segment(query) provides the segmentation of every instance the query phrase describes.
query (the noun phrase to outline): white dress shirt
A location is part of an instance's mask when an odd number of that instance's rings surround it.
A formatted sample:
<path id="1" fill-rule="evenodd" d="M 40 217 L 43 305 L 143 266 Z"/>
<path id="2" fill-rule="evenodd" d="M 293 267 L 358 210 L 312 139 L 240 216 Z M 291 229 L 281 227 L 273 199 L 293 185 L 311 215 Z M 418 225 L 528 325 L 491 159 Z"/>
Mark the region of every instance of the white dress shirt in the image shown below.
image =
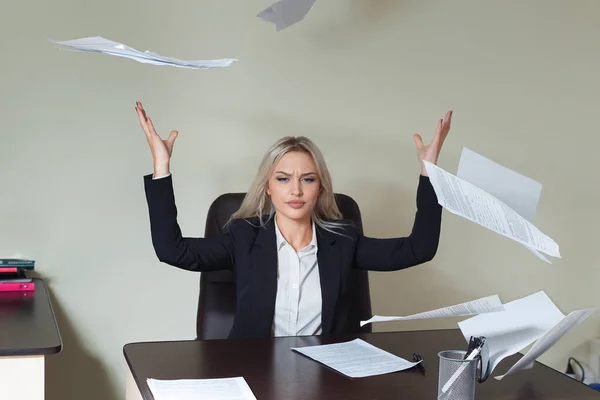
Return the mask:
<path id="1" fill-rule="evenodd" d="M 277 279 L 277 290 L 275 306 L 275 311 L 272 329 L 274 336 L 290 336 L 317 335 L 322 333 L 322 297 L 317 256 L 318 248 L 314 221 L 312 228 L 313 233 L 311 242 L 304 248 L 297 252 L 285 239 L 281 233 L 274 217 L 278 258 Z M 153 177 L 153 179 L 160 179 L 170 176 L 170 173 L 159 177 Z"/>
<path id="2" fill-rule="evenodd" d="M 322 308 L 322 299 L 317 254 L 318 250 L 315 227 L 313 222 L 313 234 L 311 242 L 304 248 L 297 252 L 285 239 L 281 233 L 274 217 L 278 258 L 277 290 L 273 328 L 274 336 L 290 336 L 317 335 L 322 332 L 321 312 Z"/>

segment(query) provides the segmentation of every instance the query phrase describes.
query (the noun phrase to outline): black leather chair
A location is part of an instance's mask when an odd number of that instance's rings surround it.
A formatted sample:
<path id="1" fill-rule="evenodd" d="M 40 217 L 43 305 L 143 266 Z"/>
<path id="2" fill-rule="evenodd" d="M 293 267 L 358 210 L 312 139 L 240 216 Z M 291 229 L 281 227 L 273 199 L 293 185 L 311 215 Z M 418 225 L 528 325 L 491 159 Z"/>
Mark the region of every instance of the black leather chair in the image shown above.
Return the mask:
<path id="1" fill-rule="evenodd" d="M 197 340 L 216 339 L 226 339 L 232 327 L 236 308 L 236 292 L 231 271 L 223 271 L 201 272 L 199 300 L 197 314 Z M 239 208 L 246 193 L 226 193 L 214 200 L 209 209 L 206 221 L 204 237 L 211 237 L 222 233 L 223 227 L 233 213 Z M 371 318 L 371 305 L 368 275 L 367 271 L 354 270 L 351 280 L 353 287 L 352 292 L 356 294 L 352 299 L 353 303 L 350 317 L 355 324 L 359 328 L 359 321 Z M 349 196 L 342 194 L 335 194 L 338 206 L 344 218 L 355 222 L 361 233 L 363 228 L 360 210 L 356 202 Z M 361 332 L 371 332 L 371 323 L 357 329 Z"/>

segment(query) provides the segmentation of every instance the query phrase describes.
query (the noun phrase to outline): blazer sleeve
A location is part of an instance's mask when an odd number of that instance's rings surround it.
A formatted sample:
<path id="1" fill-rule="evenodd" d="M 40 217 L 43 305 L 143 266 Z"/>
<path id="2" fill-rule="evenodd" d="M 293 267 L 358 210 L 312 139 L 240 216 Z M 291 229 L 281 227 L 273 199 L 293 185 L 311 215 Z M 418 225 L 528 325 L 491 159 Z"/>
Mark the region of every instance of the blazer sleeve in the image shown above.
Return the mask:
<path id="1" fill-rule="evenodd" d="M 152 179 L 152 174 L 144 176 L 144 186 L 149 213 L 152 243 L 157 257 L 160 261 L 182 269 L 193 271 L 208 271 L 232 268 L 234 261 L 234 241 L 230 231 L 218 236 L 209 238 L 199 238 L 183 237 L 177 221 L 177 210 L 174 195 L 172 175 L 158 179 Z"/>
<path id="2" fill-rule="evenodd" d="M 410 235 L 406 237 L 378 239 L 359 235 L 357 240 L 355 262 L 355 268 L 376 271 L 391 271 L 398 270 L 430 261 L 435 256 L 438 247 L 441 225 L 442 208 L 439 204 L 429 177 L 420 175 L 417 193 L 417 209 L 412 231 Z"/>

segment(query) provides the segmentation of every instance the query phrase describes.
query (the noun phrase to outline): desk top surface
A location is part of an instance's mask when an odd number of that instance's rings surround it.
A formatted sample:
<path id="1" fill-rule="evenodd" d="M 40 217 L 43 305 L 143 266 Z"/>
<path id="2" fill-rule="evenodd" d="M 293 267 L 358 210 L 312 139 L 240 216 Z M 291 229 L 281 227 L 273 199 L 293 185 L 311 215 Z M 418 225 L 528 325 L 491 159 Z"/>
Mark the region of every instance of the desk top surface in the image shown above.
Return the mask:
<path id="1" fill-rule="evenodd" d="M 0 356 L 48 355 L 60 352 L 62 348 L 62 342 L 47 289 L 42 279 L 34 278 L 35 290 L 31 292 L 0 292 Z"/>
<path id="2" fill-rule="evenodd" d="M 243 376 L 258 400 L 297 400 L 338 399 L 351 400 L 404 398 L 409 399 L 433 399 L 437 397 L 438 364 L 437 353 L 442 350 L 465 349 L 466 343 L 459 330 L 439 330 L 375 333 L 337 338 L 311 337 L 288 337 L 271 339 L 187 341 L 133 343 L 124 346 L 124 355 L 144 400 L 154 400 L 146 382 L 146 378 L 165 379 L 193 379 Z M 414 352 L 421 353 L 427 371 L 424 377 L 416 368 L 395 373 L 364 378 L 351 379 L 309 358 L 291 350 L 291 348 L 351 340 L 356 337 L 403 358 L 411 360 Z M 492 377 L 505 372 L 521 356 L 515 355 L 502 361 L 489 379 L 476 387 L 476 398 L 502 400 L 549 399 L 600 399 L 600 392 L 537 362 L 531 370 L 521 371 L 500 381 Z"/>

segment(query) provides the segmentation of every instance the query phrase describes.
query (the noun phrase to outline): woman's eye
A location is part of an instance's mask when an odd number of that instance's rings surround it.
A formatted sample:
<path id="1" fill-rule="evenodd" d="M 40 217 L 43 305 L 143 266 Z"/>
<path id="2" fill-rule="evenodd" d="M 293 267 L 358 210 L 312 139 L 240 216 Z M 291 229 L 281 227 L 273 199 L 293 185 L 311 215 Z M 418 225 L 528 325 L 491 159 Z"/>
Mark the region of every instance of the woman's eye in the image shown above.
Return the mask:
<path id="1" fill-rule="evenodd" d="M 315 178 L 305 178 L 305 181 L 309 183 L 311 183 L 315 181 Z"/>
<path id="2" fill-rule="evenodd" d="M 279 180 L 277 181 L 284 182 L 288 180 L 288 178 L 284 177 L 279 177 L 275 179 Z"/>

